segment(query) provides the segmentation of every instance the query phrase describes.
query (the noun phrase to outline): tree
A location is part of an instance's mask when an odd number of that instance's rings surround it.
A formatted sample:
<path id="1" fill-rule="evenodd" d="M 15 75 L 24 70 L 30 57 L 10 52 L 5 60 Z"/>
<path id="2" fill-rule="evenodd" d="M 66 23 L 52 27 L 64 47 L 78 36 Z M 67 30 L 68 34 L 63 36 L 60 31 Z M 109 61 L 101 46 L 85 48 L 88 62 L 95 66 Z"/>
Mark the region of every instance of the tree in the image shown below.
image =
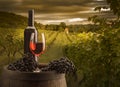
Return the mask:
<path id="1" fill-rule="evenodd" d="M 89 16 L 88 21 L 92 21 L 95 25 L 99 25 L 101 27 L 108 27 L 107 21 L 108 22 L 107 18 L 98 16 L 99 15 L 95 15 L 90 17 Z"/>
<path id="2" fill-rule="evenodd" d="M 64 30 L 66 28 L 66 24 L 63 22 L 62 21 L 59 25 L 59 30 Z"/>
<path id="3" fill-rule="evenodd" d="M 112 10 L 115 15 L 117 15 L 119 21 L 120 15 L 120 0 L 106 0 L 109 5 L 110 5 L 110 9 Z"/>

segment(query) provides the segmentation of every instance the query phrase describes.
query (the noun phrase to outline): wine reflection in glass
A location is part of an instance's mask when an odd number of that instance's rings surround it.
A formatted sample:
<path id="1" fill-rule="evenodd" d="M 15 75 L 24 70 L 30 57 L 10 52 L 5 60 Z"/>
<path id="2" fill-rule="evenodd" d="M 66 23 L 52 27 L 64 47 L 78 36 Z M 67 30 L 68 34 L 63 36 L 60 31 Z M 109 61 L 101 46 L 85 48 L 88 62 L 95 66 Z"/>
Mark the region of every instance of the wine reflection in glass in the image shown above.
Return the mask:
<path id="1" fill-rule="evenodd" d="M 35 33 L 33 33 L 31 34 L 30 43 L 30 49 L 33 55 L 35 56 L 37 62 L 37 56 L 40 56 L 42 53 L 43 55 L 43 53 L 45 49 L 45 37 L 44 33 L 41 33 L 41 36 L 38 36 L 38 40 L 40 41 L 34 40 L 37 39 L 37 36 L 35 36 Z"/>

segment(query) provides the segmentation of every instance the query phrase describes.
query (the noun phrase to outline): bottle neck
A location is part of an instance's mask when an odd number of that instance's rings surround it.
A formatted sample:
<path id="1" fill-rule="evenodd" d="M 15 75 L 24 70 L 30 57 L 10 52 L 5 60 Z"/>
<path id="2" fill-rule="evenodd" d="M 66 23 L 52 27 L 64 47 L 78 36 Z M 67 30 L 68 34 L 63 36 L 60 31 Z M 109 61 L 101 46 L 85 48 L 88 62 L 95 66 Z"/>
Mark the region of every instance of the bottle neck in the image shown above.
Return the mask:
<path id="1" fill-rule="evenodd" d="M 28 14 L 29 12 L 28 17 L 28 26 L 30 27 L 34 27 L 34 10 L 29 10 Z"/>

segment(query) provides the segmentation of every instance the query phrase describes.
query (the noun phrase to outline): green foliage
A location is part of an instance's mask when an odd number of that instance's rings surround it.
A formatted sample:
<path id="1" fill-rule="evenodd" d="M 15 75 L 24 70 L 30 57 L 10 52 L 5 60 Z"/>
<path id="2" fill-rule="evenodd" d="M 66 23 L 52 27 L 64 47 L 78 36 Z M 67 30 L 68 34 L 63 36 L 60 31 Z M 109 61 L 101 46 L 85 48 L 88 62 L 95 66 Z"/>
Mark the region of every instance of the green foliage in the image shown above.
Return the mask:
<path id="1" fill-rule="evenodd" d="M 95 15 L 90 17 L 89 16 L 88 21 L 92 21 L 95 25 L 97 24 L 102 27 L 108 27 L 108 23 L 107 25 L 108 20 L 104 17 L 100 17 L 100 16 Z"/>
<path id="2" fill-rule="evenodd" d="M 45 25 L 45 29 L 48 30 L 58 31 L 59 30 L 59 26 L 57 25 L 52 24 L 48 25 Z"/>
<path id="3" fill-rule="evenodd" d="M 76 33 L 89 32 L 99 32 L 97 31 L 101 30 L 102 27 L 98 25 L 89 24 L 87 25 L 71 25 L 67 26 L 70 33 Z"/>
<path id="4" fill-rule="evenodd" d="M 19 29 L 17 28 L 25 29 L 27 26 L 28 21 L 27 17 L 26 17 L 12 13 L 6 12 L 1 12 L 0 10 L 0 28 L 10 28 L 8 29 L 12 28 L 16 29 L 14 28 Z M 36 29 L 37 28 L 43 28 L 43 25 L 35 22 Z"/>
<path id="5" fill-rule="evenodd" d="M 119 19 L 120 15 L 120 1 L 118 0 L 106 0 L 109 5 L 110 5 L 110 9 L 112 10 L 114 14 L 118 16 Z"/>
<path id="6" fill-rule="evenodd" d="M 43 27 L 47 30 L 60 31 L 64 31 L 65 27 L 66 29 L 66 24 L 63 22 L 62 21 L 59 25 L 51 24 L 47 25 L 49 24 L 46 25 L 43 25 Z"/>
<path id="7" fill-rule="evenodd" d="M 11 59 L 10 60 L 11 56 L 13 58 L 15 58 L 16 54 L 19 53 L 21 54 L 21 50 L 23 50 L 23 38 L 16 38 L 18 34 L 16 34 L 15 30 L 11 29 L 0 29 L 0 41 L 1 39 L 0 44 L 0 49 L 1 47 L 0 51 L 0 55 L 6 55 L 8 57 L 9 63 Z M 20 35 L 20 32 L 19 33 Z"/>
<path id="8" fill-rule="evenodd" d="M 18 27 L 23 28 L 25 28 L 27 25 L 27 18 L 19 15 L 17 15 L 13 13 L 4 12 L 0 12 L 0 27 L 3 28 L 20 28 Z"/>
<path id="9" fill-rule="evenodd" d="M 66 24 L 63 22 L 62 21 L 59 25 L 59 31 L 64 31 L 65 27 L 66 29 Z"/>
<path id="10" fill-rule="evenodd" d="M 82 33 L 78 34 L 78 38 L 80 38 L 75 42 L 70 44 L 65 47 L 65 52 L 66 56 L 72 60 L 80 71 L 82 72 L 83 77 L 82 79 L 78 81 L 79 86 L 82 87 L 119 87 L 120 85 L 119 81 L 120 81 L 120 61 L 120 42 L 120 38 L 119 33 L 120 35 L 120 29 L 113 29 L 109 30 L 107 29 L 103 31 L 105 32 L 99 33 L 101 34 L 95 33 L 90 33 L 92 32 L 86 33 Z M 70 87 L 72 87 L 71 85 Z"/>

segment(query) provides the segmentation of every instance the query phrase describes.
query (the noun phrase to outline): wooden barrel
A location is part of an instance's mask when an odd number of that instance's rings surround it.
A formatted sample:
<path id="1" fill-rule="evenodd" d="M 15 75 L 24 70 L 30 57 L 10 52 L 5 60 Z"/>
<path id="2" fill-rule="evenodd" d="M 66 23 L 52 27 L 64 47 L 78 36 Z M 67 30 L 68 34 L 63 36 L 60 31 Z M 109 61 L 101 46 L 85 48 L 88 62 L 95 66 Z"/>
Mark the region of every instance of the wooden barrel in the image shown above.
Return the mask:
<path id="1" fill-rule="evenodd" d="M 21 72 L 8 70 L 6 67 L 4 67 L 2 75 L 2 87 L 67 87 L 66 83 L 65 74 L 58 74 L 54 72 Z"/>

